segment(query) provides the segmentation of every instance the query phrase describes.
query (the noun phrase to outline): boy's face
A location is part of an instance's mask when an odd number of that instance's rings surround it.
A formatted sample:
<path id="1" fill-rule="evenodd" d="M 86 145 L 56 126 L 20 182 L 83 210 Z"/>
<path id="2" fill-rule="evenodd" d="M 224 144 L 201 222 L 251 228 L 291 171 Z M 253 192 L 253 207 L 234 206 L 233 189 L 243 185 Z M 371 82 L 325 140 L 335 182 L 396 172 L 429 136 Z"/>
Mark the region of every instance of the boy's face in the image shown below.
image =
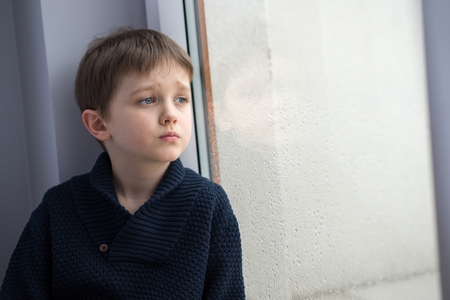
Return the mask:
<path id="1" fill-rule="evenodd" d="M 124 76 L 120 82 L 109 108 L 109 119 L 103 122 L 110 134 L 110 138 L 104 142 L 108 152 L 117 158 L 129 161 L 146 162 L 168 162 L 176 160 L 185 149 L 190 139 L 192 122 L 190 91 L 190 79 L 186 71 L 176 64 L 171 64 L 170 68 L 164 65 L 153 69 L 147 76 L 132 72 Z"/>

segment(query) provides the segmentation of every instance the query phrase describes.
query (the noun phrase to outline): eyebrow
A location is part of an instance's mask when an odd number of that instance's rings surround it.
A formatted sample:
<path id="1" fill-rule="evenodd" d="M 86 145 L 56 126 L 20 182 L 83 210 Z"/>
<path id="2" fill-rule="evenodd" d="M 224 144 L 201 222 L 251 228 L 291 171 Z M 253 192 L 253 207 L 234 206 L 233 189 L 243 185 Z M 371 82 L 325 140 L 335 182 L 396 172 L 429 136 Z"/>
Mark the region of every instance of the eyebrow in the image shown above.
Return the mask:
<path id="1" fill-rule="evenodd" d="M 142 92 L 146 91 L 150 91 L 154 89 L 152 84 L 147 86 L 142 86 L 132 92 L 130 95 L 132 95 Z"/>
<path id="2" fill-rule="evenodd" d="M 142 86 L 138 88 L 129 95 L 133 95 L 142 92 L 146 91 L 150 91 L 154 90 L 154 84 L 149 85 L 143 86 Z M 190 91 L 190 86 L 182 84 L 181 82 L 177 82 L 177 86 L 178 86 L 180 90 L 187 91 L 191 92 Z"/>

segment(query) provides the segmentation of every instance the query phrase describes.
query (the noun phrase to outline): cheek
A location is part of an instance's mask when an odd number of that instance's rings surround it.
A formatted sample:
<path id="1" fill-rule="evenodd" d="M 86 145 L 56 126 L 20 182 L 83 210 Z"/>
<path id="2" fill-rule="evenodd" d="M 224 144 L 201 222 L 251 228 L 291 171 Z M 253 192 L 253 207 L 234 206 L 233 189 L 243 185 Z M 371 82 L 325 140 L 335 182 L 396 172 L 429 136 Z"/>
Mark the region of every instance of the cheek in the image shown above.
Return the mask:
<path id="1" fill-rule="evenodd" d="M 143 144 L 151 138 L 153 137 L 154 133 L 154 124 L 152 124 L 148 120 L 142 119 L 136 119 L 132 122 L 127 122 L 123 124 L 122 133 L 124 139 L 129 142 L 137 146 Z"/>
<path id="2" fill-rule="evenodd" d="M 180 116 L 179 120 L 183 123 L 183 126 L 186 126 L 186 124 L 191 124 L 193 120 L 193 113 L 192 113 L 190 108 L 186 108 L 185 110 L 181 111 L 180 112 Z"/>
<path id="3" fill-rule="evenodd" d="M 189 110 L 189 112 L 184 117 L 182 121 L 182 126 L 185 133 L 186 134 L 190 136 L 192 131 L 193 121 L 192 115 Z"/>

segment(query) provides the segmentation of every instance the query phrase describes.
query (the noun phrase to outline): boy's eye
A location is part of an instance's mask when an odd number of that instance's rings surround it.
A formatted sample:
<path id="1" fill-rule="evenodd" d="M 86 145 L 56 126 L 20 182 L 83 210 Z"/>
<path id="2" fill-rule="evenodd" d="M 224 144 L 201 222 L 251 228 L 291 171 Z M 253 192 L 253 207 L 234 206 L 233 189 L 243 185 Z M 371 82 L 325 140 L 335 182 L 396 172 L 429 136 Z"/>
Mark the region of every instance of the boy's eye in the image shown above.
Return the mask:
<path id="1" fill-rule="evenodd" d="M 154 103 L 154 100 L 152 98 L 148 97 L 140 101 L 141 103 L 146 104 L 150 104 Z"/>
<path id="2" fill-rule="evenodd" d="M 182 103 L 187 103 L 188 102 L 187 98 L 182 97 L 178 97 L 180 98 L 175 99 L 175 102 Z"/>

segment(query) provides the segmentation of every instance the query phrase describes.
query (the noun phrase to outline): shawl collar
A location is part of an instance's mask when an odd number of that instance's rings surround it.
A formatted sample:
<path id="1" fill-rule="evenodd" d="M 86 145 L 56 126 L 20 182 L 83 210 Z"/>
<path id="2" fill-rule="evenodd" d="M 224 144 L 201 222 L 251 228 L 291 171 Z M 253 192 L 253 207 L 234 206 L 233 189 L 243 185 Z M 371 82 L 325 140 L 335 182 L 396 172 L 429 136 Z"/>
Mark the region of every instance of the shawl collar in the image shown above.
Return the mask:
<path id="1" fill-rule="evenodd" d="M 129 262 L 155 264 L 163 263 L 167 258 L 175 245 L 182 230 L 188 218 L 196 197 L 181 197 L 185 193 L 183 188 L 179 188 L 186 174 L 183 165 L 179 159 L 171 163 L 163 178 L 151 198 L 132 215 L 119 203 L 112 180 L 110 158 L 105 151 L 99 157 L 91 173 L 72 178 L 72 189 L 78 214 L 90 237 L 99 249 L 101 244 L 108 244 L 109 250 L 104 255 L 110 262 Z"/>

